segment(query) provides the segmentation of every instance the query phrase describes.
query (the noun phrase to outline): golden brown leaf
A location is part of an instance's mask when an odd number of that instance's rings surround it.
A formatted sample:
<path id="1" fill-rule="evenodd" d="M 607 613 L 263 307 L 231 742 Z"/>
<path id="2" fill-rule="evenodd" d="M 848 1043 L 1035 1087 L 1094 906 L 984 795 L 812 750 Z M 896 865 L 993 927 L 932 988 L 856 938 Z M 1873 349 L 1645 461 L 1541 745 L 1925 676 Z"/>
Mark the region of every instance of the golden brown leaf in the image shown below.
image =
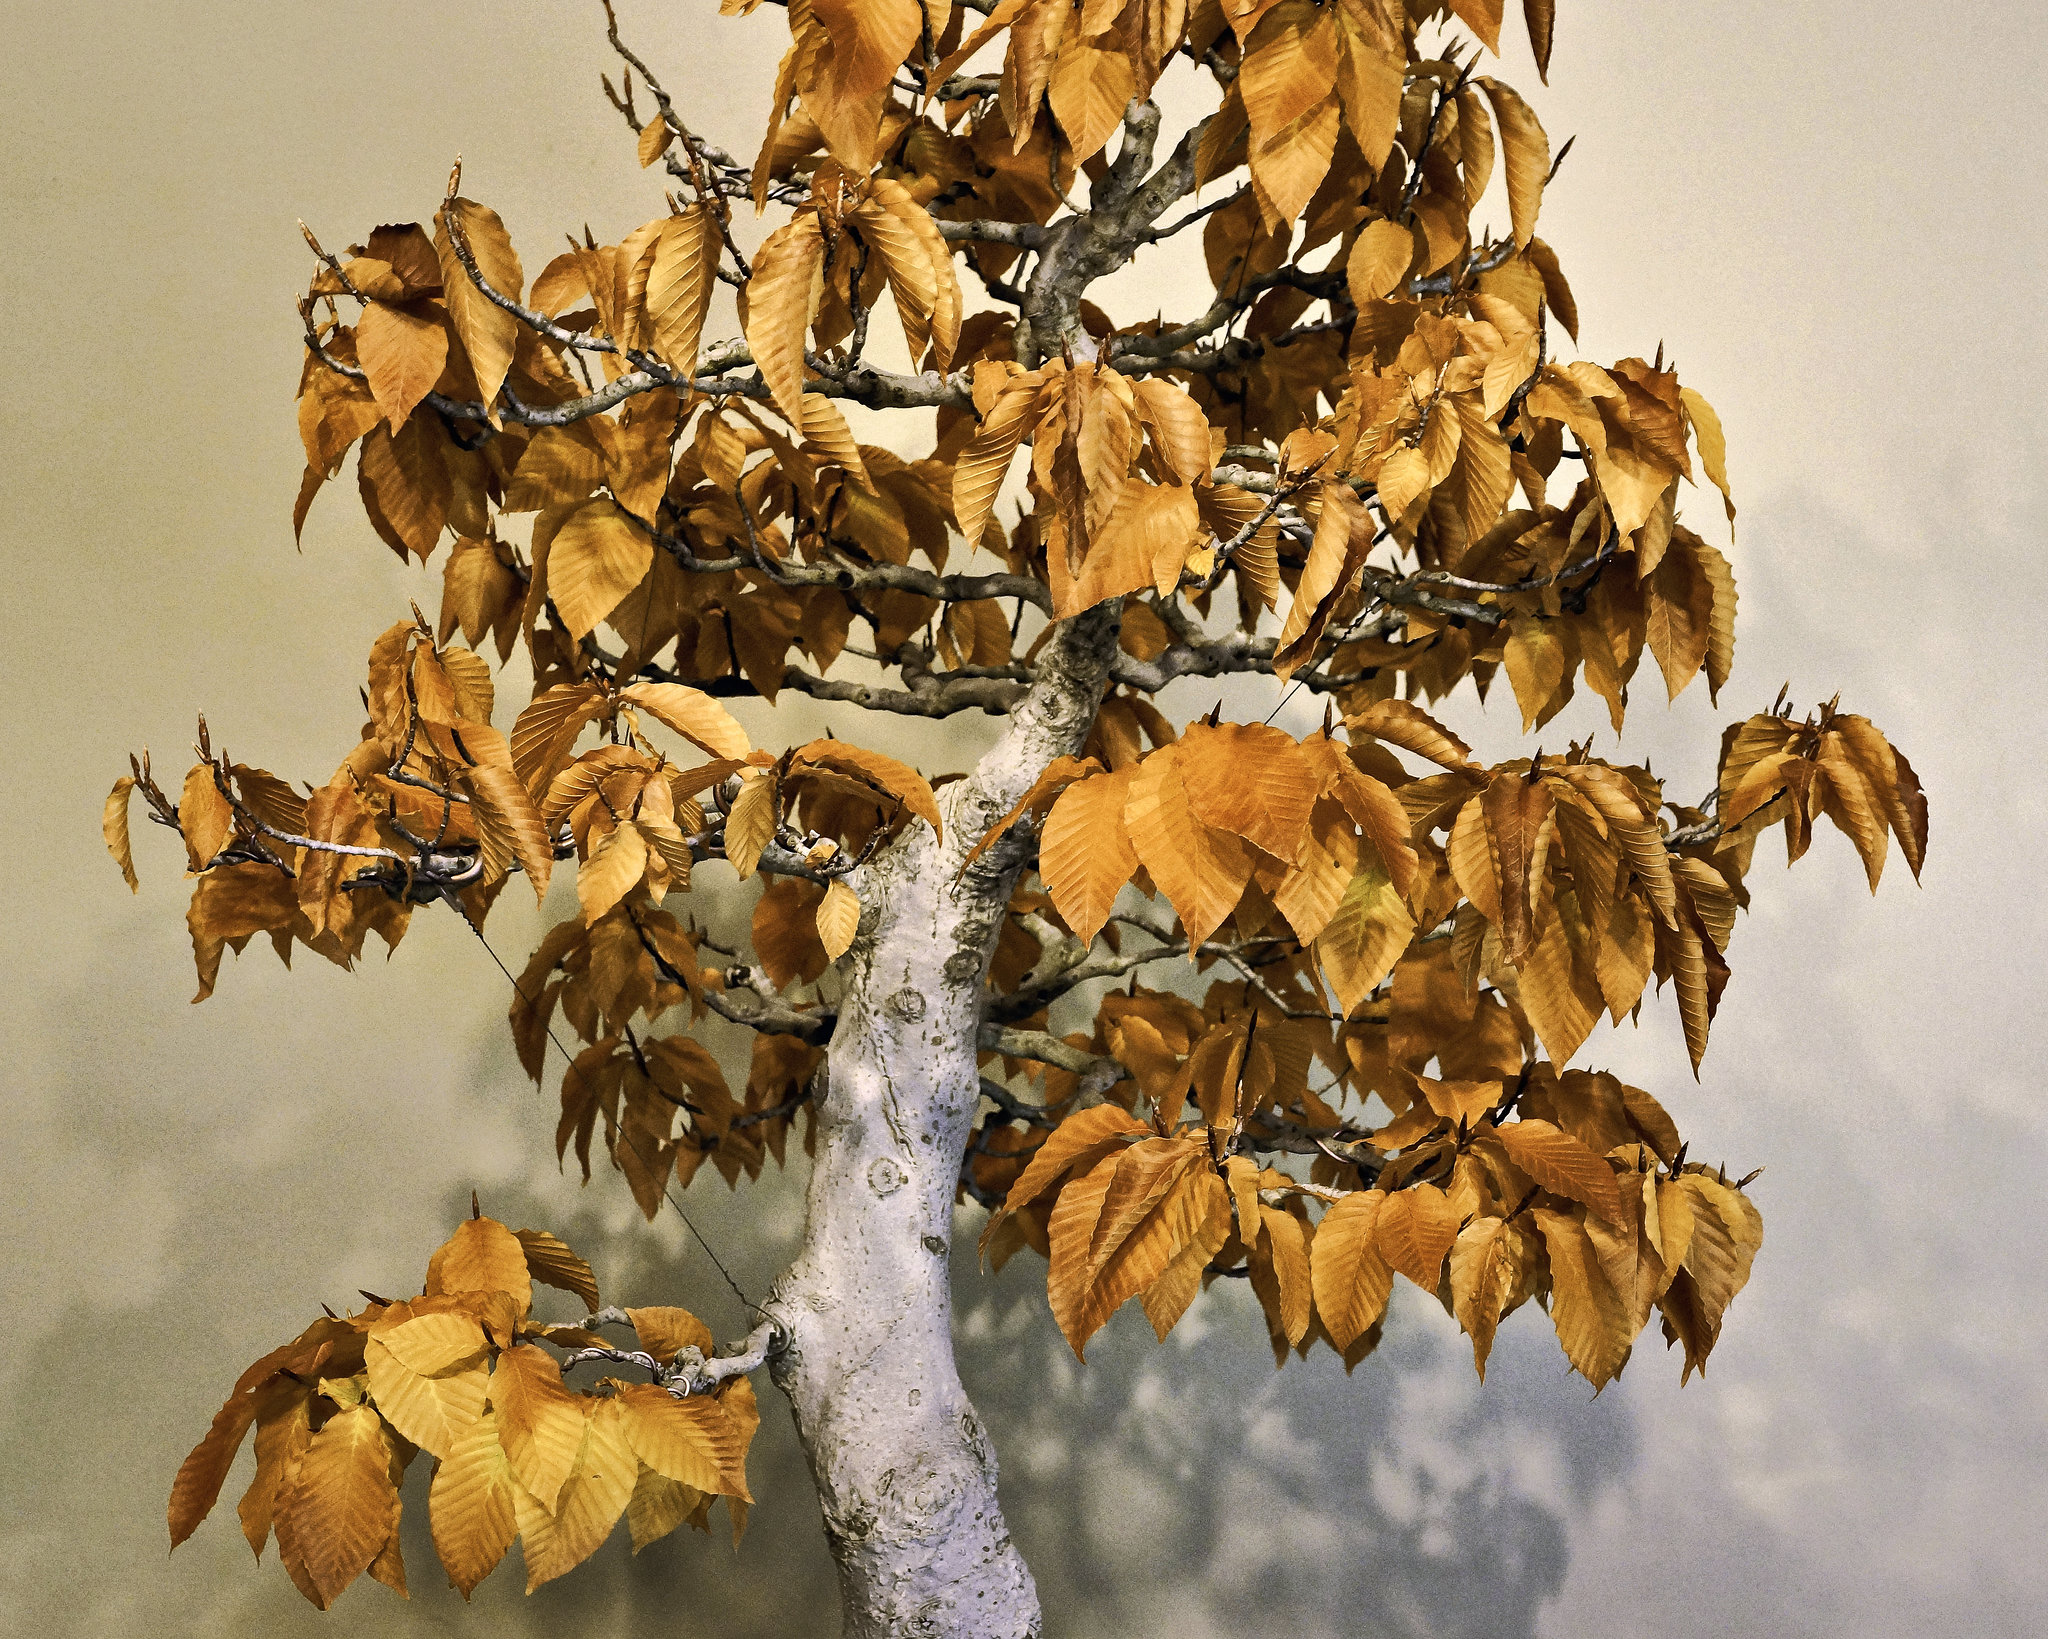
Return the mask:
<path id="1" fill-rule="evenodd" d="M 358 356 L 368 377 L 370 389 L 392 432 L 397 433 L 438 379 L 447 359 L 448 337 L 437 312 L 373 301 L 366 305 L 356 326 Z"/>
<path id="2" fill-rule="evenodd" d="M 573 1402 L 582 1408 L 580 1441 L 571 1468 L 561 1484 L 551 1511 L 525 1491 L 515 1491 L 514 1502 L 526 1570 L 528 1592 L 572 1570 L 596 1551 L 624 1511 L 637 1479 L 639 1463 L 624 1432 L 624 1406 L 615 1398 Z"/>
<path id="3" fill-rule="evenodd" d="M 1613 1220 L 1623 1210 L 1614 1175 L 1605 1159 L 1579 1140 L 1546 1120 L 1525 1117 L 1496 1128 L 1496 1135 L 1510 1156 L 1535 1182 L 1551 1192 L 1579 1202 L 1603 1218 Z"/>
<path id="4" fill-rule="evenodd" d="M 1634 1335 L 1622 1300 L 1611 1286 L 1581 1217 L 1537 1206 L 1532 1212 L 1543 1238 L 1550 1268 L 1553 1324 L 1568 1360 L 1598 1391 L 1619 1374 L 1631 1350 Z"/>
<path id="5" fill-rule="evenodd" d="M 1450 730 L 1407 701 L 1389 699 L 1375 703 L 1362 712 L 1345 719 L 1345 727 L 1355 734 L 1367 734 L 1451 770 L 1471 769 L 1470 748 Z"/>
<path id="6" fill-rule="evenodd" d="M 654 546 L 648 536 L 610 498 L 596 497 L 575 508 L 556 531 L 547 558 L 547 591 L 573 638 L 580 642 L 610 616 L 647 575 L 653 563 Z"/>
<path id="7" fill-rule="evenodd" d="M 687 376 L 694 371 L 699 343 L 715 282 L 715 271 L 721 246 L 716 220 L 709 206 L 697 202 L 663 222 L 648 275 L 644 300 L 655 350 L 674 371 Z"/>
<path id="8" fill-rule="evenodd" d="M 1315 771 L 1293 737 L 1266 724 L 1196 724 L 1189 726 L 1178 743 L 1176 761 L 1191 813 L 1204 825 L 1242 838 L 1284 864 L 1295 860 L 1319 790 Z"/>
<path id="9" fill-rule="evenodd" d="M 596 1310 L 601 1302 L 599 1290 L 589 1264 L 557 1237 L 545 1231 L 522 1229 L 515 1232 L 532 1278 L 573 1294 L 583 1301 L 587 1309 Z"/>
<path id="10" fill-rule="evenodd" d="M 465 1220 L 447 1242 L 432 1255 L 428 1268 L 424 1292 L 430 1295 L 476 1292 L 503 1292 L 511 1295 L 519 1312 L 524 1314 L 531 1306 L 531 1281 L 524 1250 L 516 1237 L 500 1223 L 484 1216 Z"/>
<path id="11" fill-rule="evenodd" d="M 752 777 L 745 777 L 752 770 L 743 772 L 739 789 L 729 808 L 724 833 L 725 855 L 743 881 L 753 875 L 761 852 L 773 838 L 777 822 L 779 783 L 772 773 L 754 771 Z"/>
<path id="12" fill-rule="evenodd" d="M 1443 1191 L 1432 1183 L 1415 1184 L 1389 1195 L 1381 1207 L 1373 1229 L 1373 1245 L 1393 1270 L 1406 1276 L 1432 1295 L 1441 1281 L 1444 1260 L 1458 1234 L 1458 1221 Z"/>
<path id="13" fill-rule="evenodd" d="M 498 1435 L 519 1484 L 545 1511 L 553 1508 L 561 1486 L 575 1462 L 583 1440 L 583 1402 L 564 1387 L 555 1360 L 535 1345 L 523 1344 L 500 1352 L 488 1384 L 490 1409 L 495 1413 Z"/>
<path id="14" fill-rule="evenodd" d="M 745 1444 L 718 1401 L 709 1396 L 674 1397 L 654 1385 L 634 1385 L 620 1390 L 617 1399 L 622 1411 L 624 1432 L 639 1460 L 660 1474 L 701 1492 L 751 1499 L 744 1480 Z"/>
<path id="15" fill-rule="evenodd" d="M 211 1510 L 257 1411 L 255 1395 L 238 1390 L 217 1412 L 206 1436 L 187 1456 L 176 1474 L 169 1504 L 169 1527 L 173 1550 L 187 1539 Z"/>
<path id="16" fill-rule="evenodd" d="M 1315 1309 L 1340 1352 L 1373 1327 L 1384 1314 L 1391 1291 L 1393 1271 L 1376 1245 L 1376 1231 L 1380 1213 L 1388 1198 L 1382 1190 L 1351 1191 L 1331 1206 L 1317 1227 L 1311 1255 Z"/>
<path id="17" fill-rule="evenodd" d="M 122 776 L 115 783 L 104 804 L 102 828 L 106 847 L 121 870 L 124 880 L 133 892 L 139 892 L 139 882 L 134 869 L 129 830 L 130 795 L 136 783 L 132 777 Z"/>
<path id="18" fill-rule="evenodd" d="M 281 1538 L 287 1519 L 317 1605 L 324 1610 L 378 1556 L 396 1525 L 399 1503 L 390 1475 L 390 1450 L 379 1414 L 365 1405 L 339 1412 L 314 1434 L 295 1469 L 290 1491 L 279 1506 Z"/>
<path id="19" fill-rule="evenodd" d="M 1052 805 L 1040 841 L 1039 873 L 1057 909 L 1078 938 L 1090 943 L 1109 917 L 1118 893 L 1135 872 L 1139 860 L 1125 828 L 1123 816 L 1137 769 L 1132 767 L 1075 781 Z"/>
<path id="20" fill-rule="evenodd" d="M 660 1362 L 667 1363 L 683 1348 L 694 1347 L 707 1356 L 713 1351 L 713 1339 L 708 1327 L 691 1312 L 676 1306 L 647 1306 L 627 1309 L 626 1313 L 633 1324 L 641 1346 Z"/>
<path id="21" fill-rule="evenodd" d="M 467 273 L 454 249 L 447 218 L 451 213 L 477 268 L 494 290 L 511 300 L 520 301 L 524 287 L 523 270 L 500 217 L 493 210 L 458 197 L 448 202 L 437 215 L 435 243 L 449 316 L 477 384 L 480 399 L 497 425 L 495 404 L 516 352 L 521 325 L 515 316 L 485 295 Z"/>
<path id="22" fill-rule="evenodd" d="M 1121 818 L 1133 852 L 1180 915 L 1192 948 L 1206 941 L 1233 911 L 1250 875 L 1251 857 L 1245 845 L 1232 834 L 1205 826 L 1193 814 L 1180 773 L 1180 745 L 1158 747 L 1136 767 Z"/>
<path id="23" fill-rule="evenodd" d="M 805 337 L 822 288 L 824 249 L 820 221 L 814 213 L 805 213 L 773 232 L 757 252 L 748 284 L 745 332 L 754 358 L 777 406 L 790 425 L 801 427 Z"/>
<path id="24" fill-rule="evenodd" d="M 467 1599 L 475 1587 L 499 1563 L 517 1532 L 515 1497 L 521 1489 L 499 1439 L 496 1415 L 487 1410 L 472 1423 L 441 1456 L 430 1490 L 431 1526 L 435 1547 L 451 1583 Z"/>

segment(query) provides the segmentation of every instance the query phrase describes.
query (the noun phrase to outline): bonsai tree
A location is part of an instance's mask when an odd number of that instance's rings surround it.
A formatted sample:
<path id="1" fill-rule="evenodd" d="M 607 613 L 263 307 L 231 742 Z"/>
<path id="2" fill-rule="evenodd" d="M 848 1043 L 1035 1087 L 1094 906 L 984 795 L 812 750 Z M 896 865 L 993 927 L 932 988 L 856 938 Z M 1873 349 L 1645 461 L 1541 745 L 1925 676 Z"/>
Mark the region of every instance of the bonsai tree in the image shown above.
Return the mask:
<path id="1" fill-rule="evenodd" d="M 560 1088 L 557 1157 L 609 1158 L 649 1218 L 709 1169 L 736 1188 L 798 1141 L 809 1159 L 808 1230 L 746 1339 L 722 1349 L 683 1306 L 608 1307 L 587 1264 L 553 1235 L 472 1215 L 429 1262 L 422 1292 L 323 1317 L 247 1370 L 174 1483 L 173 1544 L 205 1516 L 252 1427 L 257 1461 L 240 1520 L 323 1609 L 361 1572 L 400 1588 L 399 1479 L 424 1451 L 435 1547 L 465 1597 L 519 1538 L 529 1588 L 570 1571 L 627 1516 L 636 1547 L 724 1505 L 739 1530 L 761 1367 L 786 1398 L 816 1481 L 851 1634 L 1035 1634 L 1034 1584 L 1002 1521 L 994 1449 L 952 1363 L 948 1253 L 958 1209 L 985 1210 L 984 1259 L 1045 1258 L 1049 1306 L 1077 1353 L 1131 1299 L 1162 1338 L 1215 1279 L 1248 1281 L 1277 1360 L 1329 1347 L 1352 1367 L 1376 1346 L 1397 1274 L 1445 1304 L 1484 1372 L 1497 1327 L 1531 1302 L 1596 1389 L 1619 1374 L 1652 1316 L 1687 1374 L 1704 1367 L 1763 1237 L 1747 1181 L 1693 1160 L 1662 1099 L 1576 1062 L 1599 1023 L 1674 1004 L 1697 1077 L 1758 836 L 1776 826 L 1797 860 L 1823 817 L 1849 836 L 1875 887 L 1891 838 L 1919 872 L 1927 809 L 1909 763 L 1864 716 L 1776 703 L 1722 733 L 1714 789 L 1695 806 L 1610 749 L 1541 738 L 1582 683 L 1622 734 L 1636 684 L 1717 695 L 1732 675 L 1736 589 L 1727 557 L 1678 518 L 1683 486 L 1729 490 L 1716 414 L 1664 359 L 1562 360 L 1578 314 L 1538 215 L 1559 162 L 1529 102 L 1480 68 L 1502 28 L 1501 0 L 789 0 L 790 42 L 751 157 L 718 147 L 621 38 L 614 101 L 667 203 L 616 244 L 583 232 L 539 268 L 454 175 L 431 221 L 379 226 L 339 254 L 314 238 L 298 416 L 308 459 L 295 522 L 350 465 L 370 533 L 441 577 L 437 616 L 414 609 L 370 645 L 362 736 L 323 783 L 297 786 L 210 743 L 173 792 L 139 759 L 108 800 L 105 836 L 131 885 L 130 799 L 184 840 L 200 991 L 258 934 L 345 965 L 423 912 L 484 925 L 500 893 L 576 888 L 517 981 L 510 1022 L 525 1069 Z M 1214 292 L 1201 312 L 1111 312 L 1099 284 L 1135 260 L 1194 257 Z M 825 739 L 759 744 L 721 702 L 794 693 L 845 708 Z M 1532 737 L 1529 755 L 1485 766 L 1451 725 L 1492 697 Z M 732 876 L 754 893 L 749 951 L 712 938 L 687 895 Z M 874 713 L 949 725 L 926 770 L 862 746 Z M 743 1086 L 699 1038 L 709 1020 L 754 1032 Z M 1552 6 L 1526 0 L 1536 66 L 1548 67 Z M 1269 720 L 1298 696 L 1324 708 L 1305 737 Z M 1213 111 L 1166 130 L 1167 82 Z"/>

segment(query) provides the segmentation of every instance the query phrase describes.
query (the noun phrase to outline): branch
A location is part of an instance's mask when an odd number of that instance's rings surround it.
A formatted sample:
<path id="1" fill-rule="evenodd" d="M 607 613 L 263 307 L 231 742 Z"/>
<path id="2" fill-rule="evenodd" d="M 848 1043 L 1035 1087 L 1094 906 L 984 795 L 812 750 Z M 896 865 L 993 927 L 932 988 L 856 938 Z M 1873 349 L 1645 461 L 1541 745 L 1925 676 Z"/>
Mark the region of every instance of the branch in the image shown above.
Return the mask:
<path id="1" fill-rule="evenodd" d="M 856 564 L 841 560 L 828 564 L 799 564 L 732 556 L 720 559 L 698 559 L 688 540 L 657 528 L 623 508 L 619 509 L 689 572 L 710 574 L 755 570 L 784 586 L 834 587 L 843 591 L 900 590 L 947 603 L 978 601 L 1004 597 L 1023 598 L 1049 615 L 1052 611 L 1051 593 L 1046 584 L 1030 577 L 1000 573 L 944 576 L 910 566 L 890 563 Z M 741 516 L 750 523 L 744 504 Z"/>
<path id="2" fill-rule="evenodd" d="M 1025 1031 L 985 1022 L 980 1028 L 977 1045 L 982 1050 L 999 1052 L 1008 1057 L 1048 1064 L 1079 1076 L 1083 1094 L 1095 1094 L 1122 1080 L 1131 1079 L 1131 1072 L 1116 1059 L 1077 1048 L 1044 1031 Z"/>
<path id="3" fill-rule="evenodd" d="M 1160 113 L 1152 102 L 1133 100 L 1124 113 L 1125 136 L 1116 159 L 1092 192 L 1090 208 L 1050 227 L 1032 275 L 1017 334 L 1020 361 L 1030 365 L 1060 352 L 1078 330 L 1081 293 L 1094 281 L 1130 262 L 1146 233 L 1172 204 L 1193 190 L 1195 156 L 1208 119 L 1185 132 L 1168 160 L 1151 176 L 1139 179 L 1152 160 Z"/>
<path id="4" fill-rule="evenodd" d="M 633 1365 L 648 1371 L 654 1383 L 678 1399 L 711 1393 L 722 1383 L 758 1369 L 786 1345 L 787 1337 L 780 1325 L 771 1319 L 762 1321 L 743 1341 L 728 1345 L 728 1353 L 707 1358 L 696 1346 L 684 1346 L 666 1365 L 644 1351 L 600 1346 L 586 1347 L 569 1354 L 560 1365 L 563 1371 L 591 1361 Z"/>

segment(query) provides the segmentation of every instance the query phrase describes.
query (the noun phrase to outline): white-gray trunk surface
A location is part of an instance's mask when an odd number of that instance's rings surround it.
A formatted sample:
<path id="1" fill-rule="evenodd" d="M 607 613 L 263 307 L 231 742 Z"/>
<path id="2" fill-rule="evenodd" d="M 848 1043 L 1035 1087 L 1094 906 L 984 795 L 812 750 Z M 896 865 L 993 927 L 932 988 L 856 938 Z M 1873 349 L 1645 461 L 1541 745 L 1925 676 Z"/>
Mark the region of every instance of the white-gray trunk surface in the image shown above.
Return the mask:
<path id="1" fill-rule="evenodd" d="M 956 1186 L 979 1094 L 977 1047 L 986 975 L 1023 849 L 999 846 L 955 882 L 962 858 L 1058 755 L 1077 753 L 1097 709 L 1119 622 L 1114 604 L 1063 624 L 1041 657 L 1040 678 L 970 777 L 940 789 L 944 839 L 918 821 L 853 879 L 864 905 L 821 1089 L 805 1243 L 766 1305 L 787 1334 L 773 1374 L 789 1399 L 820 1496 L 827 1539 L 839 1570 L 846 1638 L 1018 1639 L 1041 1631 L 1035 1585 L 998 1508 L 994 1450 L 957 1374 L 952 1345 L 948 1254 Z"/>

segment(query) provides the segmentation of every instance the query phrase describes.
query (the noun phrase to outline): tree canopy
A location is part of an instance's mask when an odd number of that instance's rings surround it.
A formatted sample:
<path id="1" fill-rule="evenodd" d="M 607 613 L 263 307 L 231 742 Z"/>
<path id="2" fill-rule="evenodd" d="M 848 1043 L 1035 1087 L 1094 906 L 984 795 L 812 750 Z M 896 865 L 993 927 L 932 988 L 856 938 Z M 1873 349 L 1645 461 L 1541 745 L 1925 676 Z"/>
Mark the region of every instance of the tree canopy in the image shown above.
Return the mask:
<path id="1" fill-rule="evenodd" d="M 1396 1274 L 1443 1302 L 1485 1368 L 1497 1327 L 1532 1299 L 1596 1389 L 1618 1375 L 1654 1315 L 1685 1376 L 1704 1367 L 1763 1240 L 1747 1179 L 1693 1159 L 1662 1098 L 1577 1062 L 1599 1025 L 1671 1004 L 1698 1076 L 1757 842 L 1774 827 L 1796 861 L 1823 818 L 1849 837 L 1875 889 L 1892 841 L 1918 877 L 1928 810 L 1909 762 L 1865 716 L 1784 702 L 1725 727 L 1712 792 L 1688 803 L 1642 766 L 1540 737 L 1584 683 L 1621 739 L 1642 677 L 1655 704 L 1732 676 L 1737 588 L 1726 552 L 1678 518 L 1687 485 L 1732 532 L 1735 512 L 1716 413 L 1666 359 L 1563 360 L 1579 320 L 1560 257 L 1537 233 L 1544 191 L 1563 161 L 1524 95 L 1478 69 L 1503 28 L 1501 0 L 966 0 L 789 0 L 790 41 L 751 164 L 701 134 L 611 22 L 623 72 L 610 94 L 667 207 L 611 245 L 584 230 L 541 266 L 453 176 L 430 222 L 382 224 L 336 254 L 314 235 L 297 418 L 308 458 L 295 524 L 350 466 L 371 532 L 441 578 L 437 617 L 415 608 L 370 645 L 362 736 L 323 783 L 294 782 L 200 742 L 175 793 L 138 758 L 107 801 L 105 838 L 132 887 L 131 798 L 184 840 L 200 1000 L 253 938 L 347 964 L 433 906 L 482 930 L 501 891 L 572 866 L 576 900 L 518 975 L 510 1025 L 526 1071 L 560 1088 L 556 1156 L 611 1160 L 650 1219 L 709 1167 L 734 1188 L 817 1138 L 834 1056 L 887 1027 L 883 1056 L 949 1052 L 942 993 L 963 995 L 965 1100 L 939 1147 L 948 1193 L 985 1208 L 984 1258 L 1045 1257 L 1050 1308 L 1076 1352 L 1130 1299 L 1163 1339 L 1212 1280 L 1248 1280 L 1277 1362 L 1327 1346 L 1353 1367 L 1379 1342 Z M 402 1590 L 398 1484 L 417 1452 L 433 1457 L 433 1540 L 465 1596 L 519 1538 L 530 1588 L 574 1568 L 626 1517 L 636 1549 L 724 1502 L 742 1529 L 755 1370 L 790 1348 L 782 1310 L 725 1354 L 683 1308 L 607 1308 L 590 1268 L 555 1237 L 476 1214 L 433 1256 L 420 1294 L 326 1317 L 248 1370 L 176 1480 L 173 1543 L 197 1528 L 252 1427 L 258 1456 L 241 1523 L 323 1609 L 363 1571 Z M 1124 265 L 1199 242 L 1213 299 L 1200 314 L 1112 316 L 1088 294 Z M 863 712 L 996 729 L 967 771 L 920 770 L 860 744 Z M 1243 677 L 1323 702 L 1307 736 L 1193 707 L 1179 681 Z M 792 692 L 844 708 L 828 738 L 759 746 L 722 702 Z M 712 862 L 757 885 L 749 950 L 720 944 L 688 909 Z M 1485 766 L 1451 723 L 1489 695 L 1519 716 L 1531 753 Z M 878 953 L 922 904 L 946 932 L 929 983 L 884 978 Z M 861 1156 L 875 1199 L 912 1175 L 919 1113 L 876 1104 L 905 1158 Z M 754 1032 L 743 1087 L 701 1038 L 711 1018 Z M 1214 109 L 1168 141 L 1160 85 Z M 536 1280 L 584 1305 L 564 1324 L 535 1317 Z M 1527 37 L 1547 72 L 1553 8 L 1526 0 Z"/>

